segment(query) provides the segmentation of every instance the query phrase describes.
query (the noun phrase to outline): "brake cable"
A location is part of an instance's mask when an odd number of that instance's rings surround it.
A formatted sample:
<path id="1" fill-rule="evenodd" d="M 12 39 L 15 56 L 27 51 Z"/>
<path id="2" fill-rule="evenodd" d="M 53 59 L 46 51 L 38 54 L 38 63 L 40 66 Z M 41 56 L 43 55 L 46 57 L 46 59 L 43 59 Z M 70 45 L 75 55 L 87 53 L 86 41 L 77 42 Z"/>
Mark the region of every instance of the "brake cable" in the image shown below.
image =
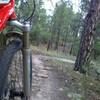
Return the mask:
<path id="1" fill-rule="evenodd" d="M 24 20 L 24 22 L 28 22 L 29 20 L 30 24 L 32 22 L 32 18 L 33 18 L 36 6 L 35 1 L 36 0 L 33 0 L 33 8 L 32 12 L 28 18 Z M 27 1 L 26 3 L 29 5 Z"/>

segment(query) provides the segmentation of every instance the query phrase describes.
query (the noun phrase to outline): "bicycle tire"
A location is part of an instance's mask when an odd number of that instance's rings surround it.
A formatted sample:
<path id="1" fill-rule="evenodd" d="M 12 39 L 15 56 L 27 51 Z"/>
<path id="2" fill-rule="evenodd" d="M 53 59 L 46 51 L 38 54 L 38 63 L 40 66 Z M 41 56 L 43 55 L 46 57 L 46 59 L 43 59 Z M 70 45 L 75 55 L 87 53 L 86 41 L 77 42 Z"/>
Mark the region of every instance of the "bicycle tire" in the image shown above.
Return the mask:
<path id="1" fill-rule="evenodd" d="M 20 49 L 21 51 L 22 46 L 22 42 L 21 39 L 16 39 L 11 41 L 10 41 L 8 45 L 7 45 L 3 51 L 3 53 L 1 57 L 0 58 L 0 100 L 2 100 L 4 91 L 5 91 L 6 83 L 7 83 L 7 79 L 10 67 L 11 64 L 14 56 Z M 31 78 L 31 75 L 30 76 Z"/>

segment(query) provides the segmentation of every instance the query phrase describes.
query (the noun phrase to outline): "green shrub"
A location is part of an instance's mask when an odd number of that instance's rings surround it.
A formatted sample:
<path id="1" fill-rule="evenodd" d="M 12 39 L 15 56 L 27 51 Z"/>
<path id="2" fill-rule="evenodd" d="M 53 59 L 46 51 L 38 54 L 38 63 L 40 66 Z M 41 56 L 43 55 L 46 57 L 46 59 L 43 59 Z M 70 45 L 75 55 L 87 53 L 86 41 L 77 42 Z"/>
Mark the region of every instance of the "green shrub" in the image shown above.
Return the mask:
<path id="1" fill-rule="evenodd" d="M 94 47 L 94 57 L 95 59 L 100 56 L 100 41 L 99 40 L 95 42 Z"/>

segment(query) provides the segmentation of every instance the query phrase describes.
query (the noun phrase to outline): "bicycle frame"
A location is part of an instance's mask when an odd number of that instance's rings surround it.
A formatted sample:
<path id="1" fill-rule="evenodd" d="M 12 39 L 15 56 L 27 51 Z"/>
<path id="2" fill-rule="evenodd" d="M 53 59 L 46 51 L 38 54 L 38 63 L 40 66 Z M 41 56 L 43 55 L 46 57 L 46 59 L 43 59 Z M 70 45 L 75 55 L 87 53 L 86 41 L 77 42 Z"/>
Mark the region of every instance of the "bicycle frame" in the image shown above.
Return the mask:
<path id="1" fill-rule="evenodd" d="M 9 0 L 11 1 L 7 4 L 0 4 L 0 30 L 1 32 L 6 25 L 6 22 L 11 19 L 16 19 L 16 15 L 14 9 L 14 0 Z"/>
<path id="2" fill-rule="evenodd" d="M 30 49 L 29 36 L 30 26 L 27 22 L 27 24 L 23 24 L 17 21 L 16 19 L 16 15 L 14 11 L 14 0 L 9 0 L 11 1 L 7 4 L 0 5 L 0 30 L 1 32 L 6 25 L 14 26 L 20 29 L 23 33 L 23 51 L 22 49 L 23 53 L 23 91 L 25 95 L 25 96 L 29 97 L 30 95 L 30 60 L 29 62 L 30 56 Z"/>

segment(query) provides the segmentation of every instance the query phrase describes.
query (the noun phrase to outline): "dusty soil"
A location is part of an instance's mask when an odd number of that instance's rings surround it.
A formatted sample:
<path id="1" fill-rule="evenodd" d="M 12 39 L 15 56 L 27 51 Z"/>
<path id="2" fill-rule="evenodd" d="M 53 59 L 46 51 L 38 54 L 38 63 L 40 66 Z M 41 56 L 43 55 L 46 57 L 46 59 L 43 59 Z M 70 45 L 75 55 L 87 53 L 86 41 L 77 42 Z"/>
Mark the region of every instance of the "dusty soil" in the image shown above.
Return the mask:
<path id="1" fill-rule="evenodd" d="M 32 100 L 100 100 L 100 94 L 99 96 L 100 90 L 100 86 L 98 81 L 91 81 L 91 79 L 86 79 L 84 82 L 83 78 L 83 75 L 80 74 L 76 72 L 72 71 L 73 67 L 73 61 L 69 60 L 62 60 L 64 59 L 60 60 L 64 62 L 62 63 L 58 61 L 60 59 L 52 58 L 46 56 L 38 55 L 33 55 L 33 76 L 32 93 Z M 96 87 L 97 86 L 99 87 Z"/>
<path id="2" fill-rule="evenodd" d="M 32 93 L 33 97 L 32 95 L 32 100 L 69 100 L 69 98 L 65 95 L 64 90 L 65 83 L 64 74 L 58 70 L 58 69 L 53 66 L 44 65 L 44 63 L 41 57 L 42 56 L 37 55 L 33 55 L 33 86 Z M 47 60 L 46 58 L 45 60 Z"/>

